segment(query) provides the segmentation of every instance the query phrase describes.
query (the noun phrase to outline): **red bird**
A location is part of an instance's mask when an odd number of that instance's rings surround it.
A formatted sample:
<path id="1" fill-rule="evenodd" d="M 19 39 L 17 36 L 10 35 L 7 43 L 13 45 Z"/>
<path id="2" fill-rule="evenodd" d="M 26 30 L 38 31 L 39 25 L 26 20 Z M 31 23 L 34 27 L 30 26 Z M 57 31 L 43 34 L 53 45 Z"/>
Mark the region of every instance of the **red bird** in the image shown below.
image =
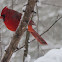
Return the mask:
<path id="1" fill-rule="evenodd" d="M 1 13 L 1 17 L 0 18 L 3 18 L 3 20 L 7 28 L 12 31 L 16 31 L 17 28 L 19 24 L 22 14 L 14 10 L 10 9 L 9 10 L 6 6 L 2 11 Z"/>
<path id="2" fill-rule="evenodd" d="M 2 18 L 7 28 L 12 31 L 16 31 L 17 28 L 19 24 L 22 14 L 14 10 L 10 9 L 6 7 L 4 8 L 2 9 L 4 10 L 2 10 L 0 18 Z M 42 44 L 47 44 L 45 40 L 42 38 L 41 37 L 32 27 L 33 24 L 34 26 L 34 22 L 32 21 L 30 21 L 28 25 L 28 30 L 38 41 Z"/>

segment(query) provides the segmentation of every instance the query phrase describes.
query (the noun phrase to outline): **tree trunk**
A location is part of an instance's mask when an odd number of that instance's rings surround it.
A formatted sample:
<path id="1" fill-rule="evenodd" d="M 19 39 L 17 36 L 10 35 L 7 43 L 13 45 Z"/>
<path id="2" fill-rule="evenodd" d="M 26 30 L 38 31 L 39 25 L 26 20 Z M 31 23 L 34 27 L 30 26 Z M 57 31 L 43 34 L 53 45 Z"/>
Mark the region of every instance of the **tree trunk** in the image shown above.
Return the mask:
<path id="1" fill-rule="evenodd" d="M 37 0 L 28 0 L 28 5 L 27 5 L 25 13 L 20 25 L 16 31 L 11 41 L 11 42 L 4 55 L 1 62 L 9 62 L 10 59 L 12 55 L 16 49 L 21 38 L 23 34 L 26 30 L 26 28 L 30 18 L 30 16 L 32 13 L 33 10 L 34 12 L 34 7 Z M 9 42 L 9 41 L 8 40 L 8 42 Z"/>

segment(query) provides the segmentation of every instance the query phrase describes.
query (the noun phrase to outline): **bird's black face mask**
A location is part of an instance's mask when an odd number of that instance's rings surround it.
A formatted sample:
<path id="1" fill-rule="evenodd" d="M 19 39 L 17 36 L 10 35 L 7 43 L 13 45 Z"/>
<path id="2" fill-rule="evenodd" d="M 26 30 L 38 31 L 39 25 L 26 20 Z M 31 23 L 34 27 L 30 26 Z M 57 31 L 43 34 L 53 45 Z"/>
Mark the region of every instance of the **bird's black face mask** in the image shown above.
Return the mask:
<path id="1" fill-rule="evenodd" d="M 4 14 L 0 16 L 4 17 L 3 18 L 3 21 L 5 21 L 5 14 Z"/>

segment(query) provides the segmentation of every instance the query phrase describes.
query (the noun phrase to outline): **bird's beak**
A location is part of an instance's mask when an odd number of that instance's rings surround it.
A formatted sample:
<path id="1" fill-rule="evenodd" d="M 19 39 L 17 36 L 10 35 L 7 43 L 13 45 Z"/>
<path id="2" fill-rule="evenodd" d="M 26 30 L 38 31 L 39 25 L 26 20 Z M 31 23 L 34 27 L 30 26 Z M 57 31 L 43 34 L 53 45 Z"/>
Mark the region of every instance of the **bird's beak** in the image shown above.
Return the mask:
<path id="1" fill-rule="evenodd" d="M 4 17 L 0 16 L 0 20 L 1 19 Z"/>

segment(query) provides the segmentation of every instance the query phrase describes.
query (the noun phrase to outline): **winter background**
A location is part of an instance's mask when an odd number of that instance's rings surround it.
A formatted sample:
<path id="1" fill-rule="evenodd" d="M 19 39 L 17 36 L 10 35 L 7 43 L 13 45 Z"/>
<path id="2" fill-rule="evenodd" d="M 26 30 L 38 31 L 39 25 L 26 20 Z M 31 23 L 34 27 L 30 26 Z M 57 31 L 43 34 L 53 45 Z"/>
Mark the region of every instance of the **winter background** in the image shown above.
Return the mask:
<path id="1" fill-rule="evenodd" d="M 50 62 L 62 62 L 62 21 L 61 23 L 62 19 L 60 19 L 50 30 L 43 35 L 42 36 L 43 40 L 44 38 L 45 40 L 48 44 L 49 45 L 42 45 L 35 40 L 36 41 L 32 41 L 29 45 L 28 58 L 25 60 L 28 60 L 28 62 L 47 62 L 45 61 Z M 58 18 L 62 16 L 62 0 L 39 0 L 38 4 L 37 2 L 38 9 L 37 7 L 39 16 L 39 20 L 38 22 L 38 18 L 36 14 L 34 15 L 33 19 L 36 24 L 37 25 L 38 23 L 38 26 L 34 26 L 32 27 L 40 34 L 47 30 Z M 8 30 L 4 24 L 2 19 L 0 19 L 0 61 L 1 59 L 2 58 L 6 48 L 7 48 L 9 44 L 14 33 L 14 32 Z M 8 6 L 8 8 L 12 9 L 12 8 L 17 11 L 23 13 L 23 9 L 25 9 L 25 6 L 24 6 L 27 2 L 27 0 L 0 0 L 0 14 L 2 10 L 5 6 Z M 10 62 L 23 62 L 23 58 L 24 48 L 23 48 L 19 50 L 13 54 L 11 59 Z M 19 44 L 18 47 L 20 47 L 24 45 L 25 37 L 26 33 L 23 33 L 25 34 L 21 37 L 23 38 L 21 39 Z M 30 38 L 29 42 L 30 41 L 35 38 L 31 35 L 30 34 Z M 37 11 L 36 8 L 35 6 L 35 11 Z"/>

